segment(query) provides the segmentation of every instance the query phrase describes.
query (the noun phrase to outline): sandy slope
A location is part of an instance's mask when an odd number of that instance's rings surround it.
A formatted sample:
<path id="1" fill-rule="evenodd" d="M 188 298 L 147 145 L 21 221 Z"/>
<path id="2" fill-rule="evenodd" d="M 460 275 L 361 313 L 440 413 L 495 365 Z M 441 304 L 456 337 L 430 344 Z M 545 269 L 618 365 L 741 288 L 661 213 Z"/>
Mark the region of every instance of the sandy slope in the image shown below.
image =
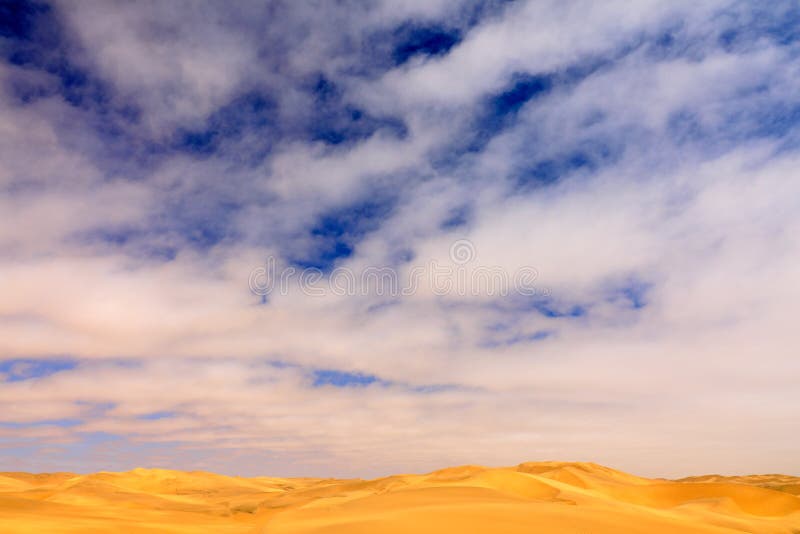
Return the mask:
<path id="1" fill-rule="evenodd" d="M 512 468 L 454 467 L 423 475 L 401 475 L 372 480 L 291 479 L 230 477 L 208 473 L 139 469 L 124 473 L 97 473 L 92 475 L 0 473 L 0 533 L 118 532 L 235 533 L 449 533 L 556 533 L 560 534 L 709 533 L 800 534 L 800 478 L 778 475 L 738 477 L 704 476 L 672 481 L 641 478 L 594 464 L 544 462 L 523 464 Z"/>

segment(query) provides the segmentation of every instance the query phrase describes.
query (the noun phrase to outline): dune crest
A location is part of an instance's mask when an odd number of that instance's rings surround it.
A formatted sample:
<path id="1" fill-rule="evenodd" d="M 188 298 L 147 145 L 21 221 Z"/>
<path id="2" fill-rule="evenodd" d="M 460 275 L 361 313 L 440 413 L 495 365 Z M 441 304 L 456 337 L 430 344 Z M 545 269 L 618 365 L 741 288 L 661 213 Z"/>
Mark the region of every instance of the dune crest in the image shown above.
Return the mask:
<path id="1" fill-rule="evenodd" d="M 710 475 L 674 480 L 642 478 L 595 464 L 567 462 L 527 462 L 514 467 L 492 468 L 471 465 L 447 468 L 420 475 L 399 475 L 370 480 L 345 480 L 305 478 L 235 477 L 203 472 L 185 472 L 160 469 L 136 469 L 124 473 L 102 472 L 87 475 L 0 473 L 0 533 L 98 533 L 102 532 L 249 533 L 437 533 L 590 533 L 594 534 L 645 533 L 723 533 L 800 534 L 800 478 L 783 475 L 757 475 L 733 477 Z"/>

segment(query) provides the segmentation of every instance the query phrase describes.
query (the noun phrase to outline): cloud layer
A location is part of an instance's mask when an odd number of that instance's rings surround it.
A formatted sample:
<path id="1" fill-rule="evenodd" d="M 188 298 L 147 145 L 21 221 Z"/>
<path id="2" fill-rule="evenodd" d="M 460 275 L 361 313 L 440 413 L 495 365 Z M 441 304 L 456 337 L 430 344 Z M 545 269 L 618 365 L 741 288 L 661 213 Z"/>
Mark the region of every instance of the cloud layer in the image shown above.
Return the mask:
<path id="1" fill-rule="evenodd" d="M 251 474 L 368 475 L 465 463 L 507 464 L 534 459 L 587 459 L 646 474 L 675 475 L 698 471 L 799 473 L 792 432 L 800 423 L 794 308 L 800 296 L 800 184 L 799 11 L 791 1 L 764 8 L 752 2 L 423 2 L 255 3 L 139 2 L 17 3 L 2 14 L 0 128 L 0 418 L 0 469 L 85 471 L 155 465 Z M 280 269 L 317 269 L 324 284 L 336 269 L 391 268 L 404 276 L 430 261 L 452 265 L 450 246 L 466 238 L 475 248 L 468 268 L 536 269 L 539 295 L 440 294 L 427 279 L 410 295 L 309 296 L 296 287 L 261 298 L 247 287 L 251 272 L 273 257 Z"/>

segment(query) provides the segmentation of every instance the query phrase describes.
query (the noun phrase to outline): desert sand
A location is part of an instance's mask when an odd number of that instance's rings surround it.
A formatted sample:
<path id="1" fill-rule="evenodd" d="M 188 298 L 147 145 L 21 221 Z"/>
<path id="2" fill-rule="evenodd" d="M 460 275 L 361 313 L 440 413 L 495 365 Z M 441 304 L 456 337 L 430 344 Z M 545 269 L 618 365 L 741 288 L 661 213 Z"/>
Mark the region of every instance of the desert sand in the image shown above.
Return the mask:
<path id="1" fill-rule="evenodd" d="M 800 478 L 782 475 L 761 475 L 730 477 L 712 475 L 675 480 L 641 478 L 591 463 L 537 462 L 506 468 L 467 466 L 449 468 L 422 475 L 398 475 L 372 480 L 351 480 L 265 477 L 243 478 L 206 473 L 150 469 L 80 475 L 65 473 L 40 474 L 0 473 L 0 533 L 157 533 L 378 533 L 539 533 L 543 534 L 708 533 L 800 534 Z"/>

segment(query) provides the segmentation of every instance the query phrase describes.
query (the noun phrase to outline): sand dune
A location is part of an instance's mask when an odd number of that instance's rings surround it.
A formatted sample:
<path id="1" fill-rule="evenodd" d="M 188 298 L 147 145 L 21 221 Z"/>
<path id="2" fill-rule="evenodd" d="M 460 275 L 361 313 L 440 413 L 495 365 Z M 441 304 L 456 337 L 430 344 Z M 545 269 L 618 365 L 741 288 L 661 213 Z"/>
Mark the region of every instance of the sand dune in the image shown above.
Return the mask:
<path id="1" fill-rule="evenodd" d="M 800 478 L 781 475 L 760 475 L 733 477 L 710 475 L 671 481 L 642 478 L 594 464 L 582 463 L 538 462 L 507 468 L 464 466 L 444 469 L 421 475 L 398 475 L 373 480 L 293 479 L 263 477 L 243 478 L 198 472 L 140 469 L 122 473 L 102 472 L 88 475 L 0 473 L 0 533 L 124 532 L 337 534 L 380 533 L 557 533 L 561 534 L 680 533 L 709 533 L 800 534 Z"/>

